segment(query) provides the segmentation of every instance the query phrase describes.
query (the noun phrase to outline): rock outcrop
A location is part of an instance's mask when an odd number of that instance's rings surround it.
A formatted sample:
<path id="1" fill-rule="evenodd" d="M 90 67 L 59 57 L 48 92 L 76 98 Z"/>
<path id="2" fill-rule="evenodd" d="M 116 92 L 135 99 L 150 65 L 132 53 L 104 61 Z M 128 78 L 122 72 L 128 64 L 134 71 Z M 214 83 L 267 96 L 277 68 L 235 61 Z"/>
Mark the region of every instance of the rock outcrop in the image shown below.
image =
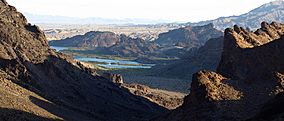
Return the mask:
<path id="1" fill-rule="evenodd" d="M 121 75 L 119 74 L 104 73 L 103 73 L 102 76 L 102 77 L 106 78 L 106 79 L 111 81 L 112 82 L 116 84 L 123 84 L 123 79 Z"/>
<path id="2" fill-rule="evenodd" d="M 284 51 L 278 46 L 281 46 L 281 39 L 277 40 L 284 35 L 284 25 L 279 23 L 273 22 L 270 24 L 263 22 L 261 25 L 262 27 L 254 32 L 254 33 L 246 31 L 242 27 L 234 26 L 234 29 L 226 29 L 224 43 L 224 49 L 221 61 L 218 68 L 218 72 L 223 75 L 234 79 L 251 80 L 267 79 L 268 80 L 272 78 L 275 72 L 284 68 L 283 63 L 284 57 L 281 53 Z"/>
<path id="3" fill-rule="evenodd" d="M 166 116 L 157 120 L 184 121 L 190 120 L 195 121 L 225 121 L 229 120 L 234 121 L 246 120 L 248 119 L 255 120 L 259 119 L 264 120 L 272 120 L 281 119 L 283 113 L 282 109 L 277 108 L 277 106 L 282 106 L 281 101 L 284 99 L 281 97 L 284 87 L 283 82 L 284 78 L 283 74 L 284 70 L 284 58 L 283 54 L 284 39 L 283 35 L 284 25 L 279 23 L 273 22 L 270 24 L 263 22 L 261 28 L 254 32 L 247 31 L 240 27 L 236 26 L 232 29 L 230 28 L 225 30 L 224 47 L 221 60 L 218 67 L 217 72 L 201 71 L 195 74 L 194 74 L 191 86 L 190 94 L 185 98 L 184 103 L 181 107 Z M 268 112 L 275 108 L 273 112 L 268 113 Z M 260 115 L 267 111 L 268 114 Z"/>
<path id="4" fill-rule="evenodd" d="M 112 120 L 120 121 L 133 120 L 146 120 L 166 110 L 144 98 L 135 96 L 125 89 L 108 81 L 104 78 L 96 74 L 94 70 L 85 67 L 79 62 L 63 54 L 55 52 L 55 50 L 49 48 L 47 41 L 43 32 L 36 26 L 28 24 L 24 16 L 13 7 L 7 4 L 6 0 L 1 0 L 0 3 L 0 86 L 0 110 L 1 119 L 6 120 L 51 120 L 56 119 L 61 120 L 76 121 L 80 120 L 84 121 L 105 120 L 103 121 Z M 11 117 L 11 114 L 15 114 L 15 117 Z"/>

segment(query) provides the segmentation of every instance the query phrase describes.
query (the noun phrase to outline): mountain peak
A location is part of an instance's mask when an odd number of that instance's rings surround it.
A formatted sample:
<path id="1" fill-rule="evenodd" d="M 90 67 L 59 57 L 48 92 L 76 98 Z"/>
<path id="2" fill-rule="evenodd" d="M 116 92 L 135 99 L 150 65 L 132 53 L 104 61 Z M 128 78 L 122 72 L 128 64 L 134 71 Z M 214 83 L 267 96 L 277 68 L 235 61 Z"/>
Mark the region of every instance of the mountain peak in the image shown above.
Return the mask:
<path id="1" fill-rule="evenodd" d="M 271 41 L 280 38 L 282 34 L 283 36 L 284 30 L 284 25 L 280 23 L 274 22 L 273 22 L 270 24 L 266 22 L 262 22 L 261 24 L 261 28 L 256 30 L 255 32 L 252 32 L 236 25 L 232 28 L 227 28 L 225 31 L 225 41 L 224 48 L 230 48 L 234 47 L 243 48 L 251 48 L 253 47 L 262 45 L 267 43 Z"/>
<path id="2" fill-rule="evenodd" d="M 265 21 L 270 22 L 274 21 L 281 22 L 283 23 L 284 21 L 283 16 L 282 18 L 284 11 L 284 1 L 283 0 L 279 0 L 275 1 L 264 4 L 261 6 L 252 10 L 247 13 L 237 16 L 235 16 L 221 17 L 214 20 L 203 21 L 196 23 L 190 23 L 187 25 L 197 26 L 213 23 L 216 29 L 224 30 L 227 28 L 232 26 L 236 24 L 243 27 L 247 28 L 247 27 L 251 29 L 251 30 L 255 30 L 260 27 L 260 22 Z"/>

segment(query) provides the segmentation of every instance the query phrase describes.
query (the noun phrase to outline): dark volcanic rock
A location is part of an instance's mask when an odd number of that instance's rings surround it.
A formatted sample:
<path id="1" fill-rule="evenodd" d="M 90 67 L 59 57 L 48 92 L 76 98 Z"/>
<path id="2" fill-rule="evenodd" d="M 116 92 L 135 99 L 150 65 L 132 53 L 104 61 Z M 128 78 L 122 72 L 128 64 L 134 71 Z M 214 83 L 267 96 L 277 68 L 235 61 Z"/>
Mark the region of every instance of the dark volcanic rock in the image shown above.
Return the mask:
<path id="1" fill-rule="evenodd" d="M 0 107 L 18 110 L 31 113 L 40 116 L 64 119 L 69 121 L 88 120 L 102 120 L 106 121 L 113 120 L 119 121 L 134 120 L 146 120 L 157 114 L 166 110 L 144 98 L 135 96 L 125 89 L 121 88 L 117 85 L 94 73 L 94 70 L 85 67 L 80 63 L 65 55 L 55 52 L 55 50 L 49 48 L 47 41 L 44 34 L 38 27 L 28 24 L 24 16 L 13 7 L 8 5 L 4 0 L 0 0 L 0 5 L 0 89 Z M 18 115 L 15 120 L 25 119 Z M 0 117 L 6 119 L 10 118 Z"/>
<path id="2" fill-rule="evenodd" d="M 207 24 L 209 25 L 201 26 L 197 26 L 193 27 L 189 26 L 182 28 L 169 31 L 170 32 L 160 34 L 158 39 L 155 42 L 164 47 L 178 46 L 187 48 L 188 49 L 196 47 L 199 47 L 205 44 L 206 42 L 207 41 L 212 38 L 217 38 L 223 35 L 223 33 L 213 27 L 213 24 Z"/>
<path id="3" fill-rule="evenodd" d="M 255 116 L 252 120 L 256 119 L 267 120 L 281 119 L 283 112 L 281 108 L 276 108 L 282 105 L 282 94 L 276 95 L 282 92 L 283 94 L 284 82 L 284 78 L 283 74 L 284 70 L 284 58 L 283 54 L 284 39 L 283 35 L 284 25 L 274 22 L 270 24 L 263 22 L 261 28 L 255 32 L 249 32 L 235 25 L 233 29 L 226 29 L 224 40 L 224 49 L 222 54 L 222 58 L 217 71 L 219 74 L 213 72 L 203 71 L 199 72 L 193 76 L 191 92 L 185 99 L 183 106 L 166 116 L 157 120 L 183 121 L 187 120 L 200 121 L 228 121 L 226 120 L 236 121 L 245 120 Z M 269 113 L 265 115 L 263 112 Z"/>

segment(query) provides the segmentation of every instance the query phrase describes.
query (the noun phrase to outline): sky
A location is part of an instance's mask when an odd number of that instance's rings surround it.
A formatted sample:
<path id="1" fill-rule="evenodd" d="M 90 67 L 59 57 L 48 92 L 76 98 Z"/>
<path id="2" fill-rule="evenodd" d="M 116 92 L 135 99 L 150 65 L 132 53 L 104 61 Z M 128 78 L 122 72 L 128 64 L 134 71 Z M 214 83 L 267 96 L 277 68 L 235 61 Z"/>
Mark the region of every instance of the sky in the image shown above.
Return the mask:
<path id="1" fill-rule="evenodd" d="M 7 0 L 8 3 L 14 6 L 21 12 L 34 14 L 41 15 L 54 15 L 83 18 L 97 17 L 106 18 L 116 19 L 135 18 L 155 20 L 168 20 L 172 22 L 194 22 L 213 19 L 220 17 L 235 15 L 239 15 L 245 13 L 266 3 L 270 2 L 275 0 Z"/>

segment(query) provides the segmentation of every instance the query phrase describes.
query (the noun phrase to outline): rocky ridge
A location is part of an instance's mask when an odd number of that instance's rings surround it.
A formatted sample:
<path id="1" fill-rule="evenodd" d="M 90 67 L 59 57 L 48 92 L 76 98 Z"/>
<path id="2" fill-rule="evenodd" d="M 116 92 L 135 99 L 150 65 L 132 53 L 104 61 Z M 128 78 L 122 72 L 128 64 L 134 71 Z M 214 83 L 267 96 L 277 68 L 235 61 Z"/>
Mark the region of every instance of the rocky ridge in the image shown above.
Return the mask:
<path id="1" fill-rule="evenodd" d="M 217 73 L 208 71 L 201 71 L 193 75 L 193 79 L 191 85 L 191 93 L 186 97 L 182 106 L 169 114 L 156 120 L 183 121 L 187 120 L 198 121 L 212 121 L 216 120 L 221 121 L 225 121 L 229 120 L 236 121 L 251 119 L 252 120 L 283 120 L 283 111 L 274 107 L 281 106 L 281 104 L 271 100 L 282 99 L 283 85 L 284 57 L 282 56 L 284 51 L 281 47 L 284 43 L 283 38 L 284 25 L 279 23 L 273 22 L 270 24 L 263 22 L 261 28 L 254 32 L 248 31 L 240 27 L 236 26 L 226 29 L 224 39 L 224 47 L 221 60 L 217 69 Z M 276 112 L 272 112 L 261 117 L 262 112 L 266 112 L 272 109 L 276 109 Z"/>

